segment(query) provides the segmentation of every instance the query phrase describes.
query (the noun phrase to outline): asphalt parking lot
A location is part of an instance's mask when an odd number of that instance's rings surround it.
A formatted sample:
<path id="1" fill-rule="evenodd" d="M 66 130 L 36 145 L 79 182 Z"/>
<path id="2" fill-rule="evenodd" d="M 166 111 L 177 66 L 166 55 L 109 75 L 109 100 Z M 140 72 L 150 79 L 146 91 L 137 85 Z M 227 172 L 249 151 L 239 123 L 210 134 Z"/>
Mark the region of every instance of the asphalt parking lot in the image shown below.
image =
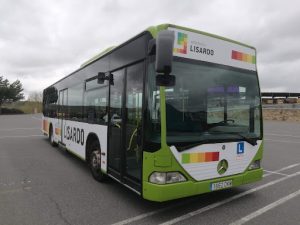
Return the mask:
<path id="1" fill-rule="evenodd" d="M 300 224 L 300 123 L 277 122 L 265 121 L 264 125 L 265 137 L 265 150 L 263 164 L 265 172 L 263 180 L 257 183 L 236 188 L 163 203 L 154 203 L 143 200 L 134 193 L 112 180 L 102 184 L 95 181 L 91 176 L 85 163 L 65 151 L 50 146 L 46 139 L 41 133 L 41 115 L 18 115 L 14 116 L 0 116 L 0 225 L 65 224 L 87 225 L 118 224 L 209 224 L 254 224 L 291 225 Z"/>

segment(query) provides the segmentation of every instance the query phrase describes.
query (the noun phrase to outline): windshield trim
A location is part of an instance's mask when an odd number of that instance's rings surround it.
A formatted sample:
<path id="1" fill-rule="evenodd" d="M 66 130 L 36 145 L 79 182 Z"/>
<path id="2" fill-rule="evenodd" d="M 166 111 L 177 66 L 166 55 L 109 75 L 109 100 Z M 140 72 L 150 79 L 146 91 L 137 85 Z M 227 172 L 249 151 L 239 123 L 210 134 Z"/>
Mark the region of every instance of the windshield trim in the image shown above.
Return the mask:
<path id="1" fill-rule="evenodd" d="M 234 67 L 226 65 L 219 64 L 205 61 L 191 59 L 180 57 L 174 56 L 173 58 L 173 62 L 179 62 L 200 65 L 208 66 L 212 68 L 217 68 L 244 73 L 245 76 L 249 75 L 250 76 L 256 76 L 256 80 L 258 89 L 258 93 L 257 93 L 259 97 L 261 96 L 261 92 L 259 82 L 257 71 Z M 178 146 L 183 146 L 189 144 L 194 144 L 198 143 L 198 145 L 199 145 L 207 143 L 223 143 L 239 141 L 244 141 L 246 140 L 241 137 L 230 138 L 226 138 L 220 139 L 220 136 L 217 140 L 212 139 L 200 141 L 184 142 L 169 142 L 167 136 L 166 137 L 167 145 L 169 146 L 173 145 Z M 259 136 L 256 137 L 252 139 L 261 140 L 263 139 L 263 124 L 261 99 L 258 106 L 260 113 L 260 119 L 259 125 L 260 123 L 260 129 Z M 149 89 L 149 73 L 149 68 L 155 61 L 155 56 L 150 56 L 147 60 L 147 69 L 146 89 Z M 151 142 L 153 141 L 149 139 L 149 135 L 145 140 L 145 142 L 153 143 Z M 148 97 L 147 95 L 146 99 L 147 103 L 149 101 Z M 146 108 L 148 108 L 148 104 L 146 104 Z M 158 146 L 157 145 L 156 150 L 158 150 Z M 155 80 L 155 77 L 151 78 Z M 147 123 L 151 123 L 149 120 Z M 161 133 L 158 135 L 161 136 Z M 235 134 L 230 134 L 233 135 Z"/>
<path id="2" fill-rule="evenodd" d="M 179 153 L 180 152 L 185 151 L 197 146 L 199 146 L 205 144 L 209 144 L 224 143 L 237 142 L 244 141 L 248 143 L 245 139 L 240 136 L 241 137 L 235 138 L 225 138 L 219 139 L 221 138 L 211 139 L 206 139 L 201 141 L 185 142 L 167 142 L 168 146 L 175 146 Z M 256 137 L 252 137 L 254 138 L 250 138 L 254 141 L 262 140 L 262 138 Z M 235 134 L 231 134 L 229 135 L 233 135 Z M 237 136 L 239 136 L 238 133 Z"/>
<path id="3" fill-rule="evenodd" d="M 210 67 L 223 69 L 230 70 L 238 72 L 243 72 L 249 74 L 257 75 L 257 71 L 251 70 L 235 67 L 234 67 L 227 65 L 220 64 L 204 61 L 192 59 L 175 56 L 173 56 L 173 61 L 177 62 L 188 63 L 196 65 L 201 65 L 208 66 Z M 149 64 L 153 63 L 152 59 Z"/>

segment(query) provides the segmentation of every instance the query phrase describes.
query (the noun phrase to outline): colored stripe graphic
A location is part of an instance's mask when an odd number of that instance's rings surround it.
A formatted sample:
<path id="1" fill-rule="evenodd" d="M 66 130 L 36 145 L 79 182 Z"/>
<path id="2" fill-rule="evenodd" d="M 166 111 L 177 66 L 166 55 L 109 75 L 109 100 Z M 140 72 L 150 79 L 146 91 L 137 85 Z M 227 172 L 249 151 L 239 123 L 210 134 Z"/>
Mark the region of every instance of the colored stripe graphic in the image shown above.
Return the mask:
<path id="1" fill-rule="evenodd" d="M 55 134 L 59 136 L 61 135 L 61 129 L 59 128 L 55 128 Z"/>
<path id="2" fill-rule="evenodd" d="M 177 53 L 187 54 L 187 34 L 179 32 L 178 33 L 177 40 L 177 44 L 183 47 L 181 48 L 174 48 L 174 50 L 172 50 L 176 53 Z"/>
<path id="3" fill-rule="evenodd" d="M 48 124 L 49 125 L 47 120 L 43 120 L 43 131 L 46 133 L 48 133 L 49 128 Z"/>
<path id="4" fill-rule="evenodd" d="M 257 63 L 256 62 L 256 58 L 255 56 L 240 52 L 233 50 L 232 49 L 232 54 L 231 58 L 235 60 L 241 61 L 253 64 Z"/>
<path id="5" fill-rule="evenodd" d="M 202 152 L 200 153 L 183 153 L 182 156 L 182 162 L 183 164 L 196 163 L 208 162 L 219 161 L 219 152 Z"/>

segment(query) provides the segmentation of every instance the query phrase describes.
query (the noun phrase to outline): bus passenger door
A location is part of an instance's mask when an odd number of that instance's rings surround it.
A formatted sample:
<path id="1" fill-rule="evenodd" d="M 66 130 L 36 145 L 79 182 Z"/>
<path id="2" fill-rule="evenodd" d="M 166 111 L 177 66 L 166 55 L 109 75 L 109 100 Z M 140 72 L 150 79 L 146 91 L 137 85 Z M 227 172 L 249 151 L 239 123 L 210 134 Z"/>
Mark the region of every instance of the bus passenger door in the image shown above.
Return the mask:
<path id="1" fill-rule="evenodd" d="M 109 146 L 108 151 L 108 163 L 109 173 L 116 178 L 127 185 L 140 192 L 142 169 L 142 149 L 141 145 L 142 141 L 142 110 L 143 88 L 143 72 L 144 68 L 143 63 L 139 63 L 120 70 L 112 72 L 113 76 L 113 83 L 110 84 L 110 104 L 108 142 Z"/>
<path id="2" fill-rule="evenodd" d="M 124 126 L 125 126 L 124 134 L 125 138 L 125 149 L 126 155 L 125 164 L 125 176 L 129 179 L 136 182 L 127 183 L 128 185 L 133 184 L 137 190 L 137 186 L 133 183 L 140 184 L 142 172 L 142 110 L 143 88 L 143 72 L 144 68 L 143 63 L 140 63 L 127 67 L 126 74 L 126 87 L 125 116 Z"/>
<path id="3" fill-rule="evenodd" d="M 121 180 L 122 161 L 123 157 L 122 152 L 123 154 L 123 148 L 122 150 L 123 144 L 122 134 L 123 126 L 123 112 L 122 108 L 124 99 L 124 69 L 112 72 L 113 76 L 113 81 L 110 85 L 109 114 L 108 140 L 108 162 L 109 172 L 115 177 L 120 180 Z"/>
<path id="4" fill-rule="evenodd" d="M 67 111 L 67 100 L 68 96 L 67 93 L 67 89 L 66 89 L 59 91 L 59 102 L 57 118 L 58 118 L 58 122 L 57 126 L 56 126 L 54 131 L 56 136 L 58 137 L 58 141 L 62 143 L 63 143 L 63 127 L 65 122 L 65 118 L 66 118 L 68 112 Z"/>

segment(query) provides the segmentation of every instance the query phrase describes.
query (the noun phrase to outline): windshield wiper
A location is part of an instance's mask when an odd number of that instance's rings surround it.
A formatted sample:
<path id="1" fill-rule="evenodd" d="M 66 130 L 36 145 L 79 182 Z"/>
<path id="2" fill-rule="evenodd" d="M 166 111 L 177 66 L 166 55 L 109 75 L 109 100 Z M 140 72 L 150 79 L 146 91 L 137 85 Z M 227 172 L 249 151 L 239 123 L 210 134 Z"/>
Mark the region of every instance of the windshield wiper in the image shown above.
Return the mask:
<path id="1" fill-rule="evenodd" d="M 236 135 L 240 137 L 245 141 L 254 146 L 257 145 L 257 138 L 250 138 L 246 136 L 239 133 L 235 133 L 231 132 L 233 133 L 229 133 L 232 134 Z"/>
<path id="2" fill-rule="evenodd" d="M 194 147 L 198 146 L 202 144 L 209 143 L 206 141 L 199 141 L 201 142 L 190 143 L 192 144 L 178 145 L 174 144 L 178 151 L 180 151 L 180 152 Z"/>
<path id="3" fill-rule="evenodd" d="M 222 143 L 227 140 L 228 142 L 229 140 L 233 141 L 232 137 L 231 139 L 224 139 L 226 140 L 220 139 L 205 139 L 201 141 L 199 141 L 188 143 L 183 143 L 185 142 L 179 143 L 170 143 L 168 142 L 169 145 L 175 145 L 175 146 L 179 152 L 198 146 L 202 144 L 215 143 Z M 257 143 L 258 137 L 255 137 L 251 138 L 246 136 L 239 133 L 233 132 L 225 132 L 227 133 L 222 132 L 218 132 L 214 131 L 215 132 L 210 132 L 210 134 L 227 134 L 239 136 L 243 141 L 245 141 L 254 146 L 258 144 Z"/>
<path id="4" fill-rule="evenodd" d="M 225 134 L 229 134 L 238 136 L 242 138 L 242 140 L 243 140 L 254 146 L 258 144 L 257 143 L 258 138 L 256 137 L 251 138 L 236 132 L 228 132 L 212 131 L 214 132 L 209 132 L 212 133 Z"/>

